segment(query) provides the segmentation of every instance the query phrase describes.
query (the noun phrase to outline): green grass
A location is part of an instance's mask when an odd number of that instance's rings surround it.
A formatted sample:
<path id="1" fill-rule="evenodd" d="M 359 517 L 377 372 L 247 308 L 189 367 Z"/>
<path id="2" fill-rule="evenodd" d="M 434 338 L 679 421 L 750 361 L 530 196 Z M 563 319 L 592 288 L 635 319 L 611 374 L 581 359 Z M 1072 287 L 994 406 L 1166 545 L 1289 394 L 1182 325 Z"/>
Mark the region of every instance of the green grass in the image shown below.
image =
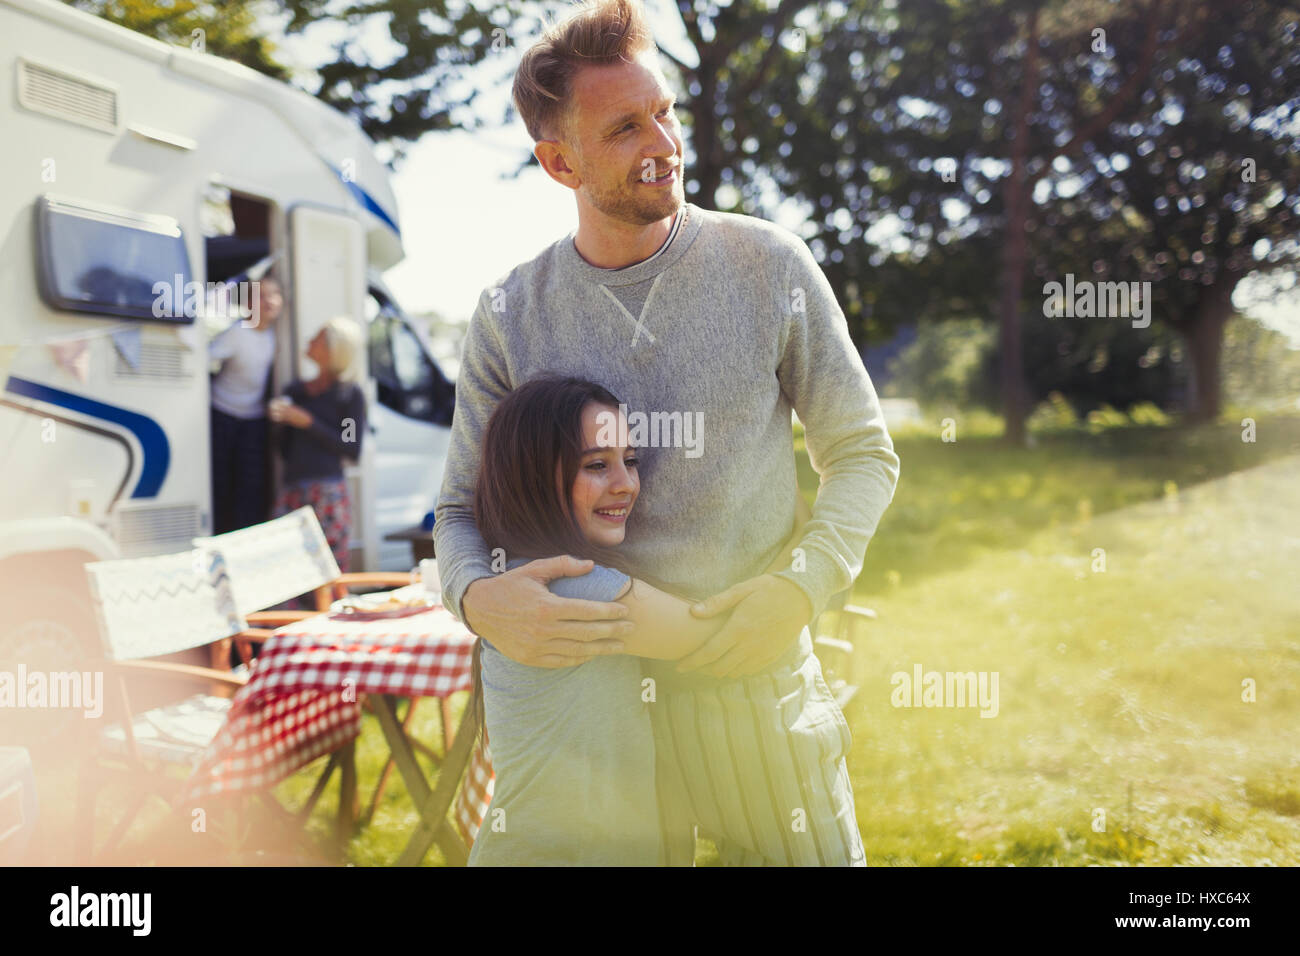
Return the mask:
<path id="1" fill-rule="evenodd" d="M 997 551 L 1016 548 L 1030 535 L 1042 529 L 1073 525 L 1083 518 L 1164 496 L 1169 482 L 1180 489 L 1300 451 L 1300 416 L 1259 417 L 1255 443 L 1242 442 L 1240 426 L 1227 424 L 1189 428 L 1132 427 L 1107 429 L 1093 435 L 1085 428 L 1037 434 L 1035 448 L 1015 449 L 1004 447 L 985 416 L 975 415 L 969 423 L 956 417 L 956 442 L 940 441 L 940 424 L 924 431 L 914 429 L 897 433 L 893 439 L 901 464 L 898 488 L 867 553 L 857 592 L 868 596 L 884 592 L 895 582 L 907 583 L 956 570 Z M 800 486 L 810 503 L 814 498 L 818 480 L 805 454 L 801 429 L 796 435 Z"/>
<path id="2" fill-rule="evenodd" d="M 1121 435 L 1058 435 L 1023 453 L 998 452 L 978 439 L 944 448 L 934 439 L 906 436 L 897 442 L 904 469 L 895 503 L 911 504 L 912 513 L 885 518 L 869 556 L 877 580 L 862 580 L 855 599 L 876 609 L 880 619 L 857 636 L 853 674 L 861 689 L 847 713 L 856 739 L 848 761 L 868 860 L 883 865 L 1300 864 L 1300 784 L 1294 757 L 1300 750 L 1300 603 L 1300 469 L 1294 418 L 1261 422 L 1259 444 L 1242 447 L 1236 430 L 1210 428 L 1188 433 L 1125 429 Z M 990 720 L 969 709 L 895 709 L 889 675 L 917 664 L 928 670 L 999 672 L 1000 713 Z M 1009 500 L 978 494 L 989 485 L 1006 491 L 1018 483 L 1030 490 Z M 1071 498 L 1092 500 L 1091 516 L 1071 506 Z M 945 494 L 958 496 L 949 515 L 938 504 Z M 921 528 L 933 528 L 938 540 L 928 551 Z M 1244 681 L 1254 681 L 1255 703 L 1244 702 Z M 1105 571 L 1095 570 L 1094 549 L 1104 549 Z M 905 568 L 891 583 L 884 569 Z"/>

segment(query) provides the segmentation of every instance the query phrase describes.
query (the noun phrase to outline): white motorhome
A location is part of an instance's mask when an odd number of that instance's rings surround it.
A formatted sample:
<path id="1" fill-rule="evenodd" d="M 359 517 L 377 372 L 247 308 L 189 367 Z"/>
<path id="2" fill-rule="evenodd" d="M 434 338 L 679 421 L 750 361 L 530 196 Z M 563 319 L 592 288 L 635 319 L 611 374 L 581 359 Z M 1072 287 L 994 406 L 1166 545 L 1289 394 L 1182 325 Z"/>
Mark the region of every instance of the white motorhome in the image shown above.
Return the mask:
<path id="1" fill-rule="evenodd" d="M 371 143 L 354 123 L 309 95 L 223 59 L 156 41 L 51 0 L 0 0 L 0 107 L 5 148 L 0 153 L 0 444 L 4 487 L 0 497 L 0 653 L 93 633 L 82 565 L 90 560 L 168 553 L 188 548 L 193 537 L 211 533 L 209 370 L 203 321 L 155 317 L 155 282 L 222 282 L 270 254 L 289 294 L 277 331 L 274 389 L 310 371 L 302 351 L 325 319 L 350 314 L 369 331 L 366 378 L 370 424 L 359 463 L 349 469 L 354 511 L 353 569 L 403 570 L 412 567 L 409 543 L 383 541 L 384 534 L 419 523 L 433 507 L 442 476 L 455 390 L 379 278 L 404 257 L 394 197 Z"/>

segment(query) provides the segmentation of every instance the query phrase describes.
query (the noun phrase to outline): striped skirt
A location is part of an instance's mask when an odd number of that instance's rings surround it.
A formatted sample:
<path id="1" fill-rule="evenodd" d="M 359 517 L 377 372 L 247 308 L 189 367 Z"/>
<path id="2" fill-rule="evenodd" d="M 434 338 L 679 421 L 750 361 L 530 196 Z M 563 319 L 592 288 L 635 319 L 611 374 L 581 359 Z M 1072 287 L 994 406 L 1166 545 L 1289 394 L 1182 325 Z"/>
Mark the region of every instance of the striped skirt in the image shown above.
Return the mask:
<path id="1" fill-rule="evenodd" d="M 713 838 L 723 865 L 830 866 L 867 866 L 846 761 L 852 740 L 849 727 L 822 675 L 807 627 L 784 660 L 761 674 L 733 680 L 683 680 L 655 661 L 643 661 L 648 674 L 657 674 L 658 700 L 650 708 L 656 755 L 656 778 L 664 853 L 660 861 L 669 865 L 692 865 L 696 832 Z"/>
<path id="2" fill-rule="evenodd" d="M 305 505 L 311 505 L 321 526 L 328 544 L 342 573 L 348 572 L 349 566 L 351 527 L 351 511 L 346 478 L 331 479 L 316 479 L 294 483 L 281 490 L 276 500 L 275 515 L 279 517 Z"/>

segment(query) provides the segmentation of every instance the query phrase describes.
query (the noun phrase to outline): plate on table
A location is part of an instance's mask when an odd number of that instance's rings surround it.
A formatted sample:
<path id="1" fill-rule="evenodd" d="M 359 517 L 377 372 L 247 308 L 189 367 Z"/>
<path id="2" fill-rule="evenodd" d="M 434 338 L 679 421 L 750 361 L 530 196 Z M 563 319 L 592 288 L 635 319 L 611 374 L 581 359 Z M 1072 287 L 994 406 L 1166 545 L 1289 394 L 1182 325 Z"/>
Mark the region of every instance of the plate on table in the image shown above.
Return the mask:
<path id="1" fill-rule="evenodd" d="M 426 612 L 441 606 L 433 597 L 421 593 L 401 595 L 386 594 L 380 595 L 365 595 L 346 598 L 332 605 L 330 619 L 364 621 L 402 618 Z"/>

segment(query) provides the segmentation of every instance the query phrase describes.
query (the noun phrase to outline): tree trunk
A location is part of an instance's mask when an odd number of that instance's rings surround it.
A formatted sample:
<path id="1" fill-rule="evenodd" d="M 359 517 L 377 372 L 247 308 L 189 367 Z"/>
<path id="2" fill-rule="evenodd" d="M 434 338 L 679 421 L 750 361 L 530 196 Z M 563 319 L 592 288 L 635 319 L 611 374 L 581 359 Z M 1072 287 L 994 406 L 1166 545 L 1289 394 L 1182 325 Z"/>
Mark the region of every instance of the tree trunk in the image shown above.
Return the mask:
<path id="1" fill-rule="evenodd" d="M 1005 425 L 1004 441 L 1017 446 L 1025 445 L 1026 391 L 1023 364 L 1021 301 L 1026 254 L 1025 218 L 1022 183 L 1015 181 L 1016 175 L 1014 171 L 1006 187 L 1007 219 L 1000 266 L 999 329 L 999 344 L 1001 399 Z"/>
<path id="2" fill-rule="evenodd" d="M 1199 297 L 1193 322 L 1182 330 L 1189 349 L 1190 367 L 1188 409 L 1188 420 L 1195 423 L 1212 422 L 1221 414 L 1221 354 L 1224 328 L 1234 312 L 1231 297 L 1240 277 L 1232 272 L 1220 276 L 1212 285 L 1205 287 Z"/>
<path id="3" fill-rule="evenodd" d="M 693 123 L 692 142 L 695 154 L 694 176 L 700 188 L 691 201 L 701 209 L 716 210 L 716 193 L 721 181 L 721 155 L 716 114 L 716 68 L 705 60 L 705 51 L 701 50 L 701 65 L 696 75 L 702 92 L 692 102 Z"/>
<path id="4" fill-rule="evenodd" d="M 1021 324 L 1021 303 L 1027 254 L 1026 222 L 1029 197 L 1026 164 L 1029 111 L 1036 97 L 1038 66 L 1038 15 L 1036 9 L 1029 12 L 1027 26 L 1027 47 L 1010 156 L 1011 170 L 1004 186 L 1006 220 L 999 276 L 1000 293 L 999 300 L 1000 325 L 999 334 L 1001 397 L 1005 424 L 1004 439 L 1009 445 L 1024 446 L 1026 438 L 1025 423 L 1027 414 Z"/>

